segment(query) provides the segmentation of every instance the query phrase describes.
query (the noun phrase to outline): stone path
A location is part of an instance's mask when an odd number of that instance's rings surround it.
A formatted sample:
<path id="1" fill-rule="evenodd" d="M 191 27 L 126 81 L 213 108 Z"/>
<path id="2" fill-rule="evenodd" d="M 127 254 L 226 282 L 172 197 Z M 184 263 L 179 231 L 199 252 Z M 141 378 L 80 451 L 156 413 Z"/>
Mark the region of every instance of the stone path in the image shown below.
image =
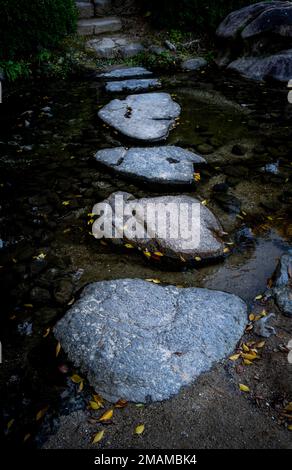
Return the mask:
<path id="1" fill-rule="evenodd" d="M 190 383 L 203 372 L 209 370 L 215 361 L 219 361 L 231 353 L 244 332 L 247 319 L 247 307 L 239 297 L 221 292 L 195 288 L 183 289 L 173 286 L 158 286 L 153 280 L 130 279 L 103 281 L 86 286 L 79 299 L 55 327 L 55 334 L 69 358 L 87 378 L 92 386 L 108 400 L 115 401 L 121 398 L 136 402 L 162 401 L 179 392 L 181 387 Z M 143 147 L 118 147 L 99 150 L 94 157 L 96 161 L 124 176 L 156 184 L 193 184 L 194 168 L 207 163 L 201 156 L 180 147 L 164 145 L 150 147 L 153 142 L 166 140 L 182 110 L 167 92 L 137 93 L 162 84 L 151 72 L 141 67 L 124 67 L 101 73 L 98 78 L 103 81 L 106 91 L 110 93 L 137 92 L 120 99 L 114 99 L 100 109 L 98 115 L 100 119 L 123 136 L 143 143 Z M 128 193 L 112 193 L 104 202 L 102 216 L 97 203 L 91 212 L 97 216 L 92 228 L 94 237 L 109 239 L 115 245 L 137 248 L 150 260 L 168 258 L 177 262 L 208 261 L 222 256 L 225 252 L 223 238 L 225 234 L 219 221 L 211 211 L 197 199 L 184 195 L 138 198 Z M 114 17 L 92 18 L 98 14 L 98 3 L 106 11 L 110 2 L 104 1 L 97 3 L 94 9 L 89 2 L 78 5 L 81 18 L 78 25 L 80 34 L 92 35 L 121 30 L 121 21 Z M 109 57 L 113 54 L 131 54 L 136 48 L 123 39 L 103 37 L 89 40 L 87 47 L 93 48 L 100 57 Z M 176 219 L 173 209 L 165 219 L 165 234 L 160 234 L 157 224 L 157 205 L 169 208 L 185 206 L 186 210 Z M 185 69 L 196 69 L 205 65 L 201 59 L 184 63 Z M 147 221 L 143 218 L 149 207 L 154 207 Z M 182 236 L 182 228 L 188 228 L 188 236 Z M 116 206 L 117 196 L 122 200 L 122 206 Z M 125 204 L 132 209 L 125 213 Z M 113 231 L 121 236 L 113 237 Z M 132 232 L 133 223 L 137 230 Z M 161 212 L 158 217 L 161 222 Z"/>

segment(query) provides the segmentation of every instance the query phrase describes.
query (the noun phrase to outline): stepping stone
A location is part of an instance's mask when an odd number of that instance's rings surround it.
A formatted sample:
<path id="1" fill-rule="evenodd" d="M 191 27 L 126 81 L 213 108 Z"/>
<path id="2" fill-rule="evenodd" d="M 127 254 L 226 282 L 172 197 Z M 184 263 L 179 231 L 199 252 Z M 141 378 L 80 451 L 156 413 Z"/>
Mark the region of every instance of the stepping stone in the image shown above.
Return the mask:
<path id="1" fill-rule="evenodd" d="M 106 83 L 105 88 L 107 92 L 119 92 L 128 91 L 126 92 L 132 91 L 130 92 L 146 91 L 150 89 L 158 88 L 162 86 L 160 80 L 156 79 L 128 79 L 130 80 L 115 81 Z"/>
<path id="2" fill-rule="evenodd" d="M 92 3 L 86 2 L 76 2 L 76 4 L 80 20 L 81 19 L 86 19 L 94 17 L 94 6 Z"/>
<path id="3" fill-rule="evenodd" d="M 97 152 L 95 156 L 96 161 L 110 168 L 123 175 L 151 183 L 181 185 L 191 184 L 194 183 L 194 165 L 201 165 L 206 163 L 206 160 L 193 152 L 174 146 L 165 146 L 161 147 L 135 148 L 128 149 L 121 147 L 105 149 Z"/>
<path id="4" fill-rule="evenodd" d="M 133 57 L 139 53 L 144 51 L 144 46 L 140 43 L 132 43 L 129 39 L 121 37 L 108 37 L 102 38 L 92 39 L 86 43 L 86 48 L 89 50 L 94 52 L 98 58 L 115 58 L 119 57 L 124 58 L 128 58 Z"/>
<path id="5" fill-rule="evenodd" d="M 82 19 L 78 21 L 78 26 L 77 31 L 79 35 L 97 35 L 105 33 L 110 33 L 116 31 L 122 30 L 122 24 L 120 19 L 116 17 L 106 17 L 103 18 Z"/>
<path id="6" fill-rule="evenodd" d="M 121 398 L 135 402 L 145 402 L 165 400 L 178 393 L 182 386 L 187 386 L 203 373 L 211 369 L 214 363 L 221 361 L 229 356 L 244 333 L 247 320 L 247 308 L 245 303 L 237 296 L 223 292 L 197 288 L 178 288 L 174 286 L 161 286 L 138 279 L 123 279 L 98 282 L 88 285 L 83 291 L 80 298 L 57 324 L 53 332 L 68 357 L 80 370 L 81 376 L 86 376 L 94 390 L 106 399 L 114 403 Z"/>
<path id="7" fill-rule="evenodd" d="M 195 71 L 207 66 L 208 63 L 207 62 L 204 58 L 200 57 L 196 57 L 198 58 L 188 59 L 182 62 L 181 67 L 183 70 L 188 71 Z"/>
<path id="8" fill-rule="evenodd" d="M 95 205 L 92 211 L 97 217 L 92 227 L 92 232 L 95 238 L 100 239 L 104 238 L 110 240 L 115 246 L 126 246 L 130 244 L 132 248 L 138 249 L 149 259 L 156 257 L 155 253 L 159 253 L 159 256 L 166 257 L 178 263 L 201 261 L 209 261 L 224 255 L 224 243 L 222 239 L 224 234 L 222 226 L 212 212 L 195 198 L 183 195 L 135 199 L 134 195 L 124 192 L 115 192 L 101 203 Z"/>
<path id="9" fill-rule="evenodd" d="M 181 109 L 179 105 L 173 101 L 170 95 L 166 93 L 146 93 L 148 94 L 129 95 L 126 99 L 122 100 L 115 99 L 99 110 L 98 116 L 106 123 L 129 138 L 140 140 L 146 142 L 153 142 L 162 140 L 167 138 L 170 129 L 174 126 L 175 120 L 179 115 Z"/>
<path id="10" fill-rule="evenodd" d="M 134 78 L 149 77 L 153 75 L 153 73 L 143 67 L 125 67 L 127 68 L 122 68 L 114 69 L 110 71 L 104 72 L 97 75 L 98 78 L 115 80 L 113 79 L 127 79 Z"/>

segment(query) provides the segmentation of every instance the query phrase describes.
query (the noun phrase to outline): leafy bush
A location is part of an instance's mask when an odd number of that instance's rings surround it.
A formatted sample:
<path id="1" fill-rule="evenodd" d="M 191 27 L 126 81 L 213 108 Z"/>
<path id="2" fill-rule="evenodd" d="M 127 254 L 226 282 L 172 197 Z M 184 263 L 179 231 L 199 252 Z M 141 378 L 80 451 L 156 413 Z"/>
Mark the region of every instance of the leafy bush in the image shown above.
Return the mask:
<path id="1" fill-rule="evenodd" d="M 156 24 L 163 27 L 174 28 L 180 27 L 195 32 L 199 30 L 200 32 L 205 31 L 210 32 L 214 31 L 225 16 L 232 11 L 261 0 L 172 0 L 160 0 L 158 3 L 157 0 L 143 0 L 144 8 L 146 15 L 151 17 Z"/>
<path id="2" fill-rule="evenodd" d="M 77 14 L 74 0 L 0 0 L 0 59 L 6 61 L 14 61 L 23 60 L 38 53 L 43 49 L 53 49 L 66 34 L 74 32 L 76 25 Z"/>

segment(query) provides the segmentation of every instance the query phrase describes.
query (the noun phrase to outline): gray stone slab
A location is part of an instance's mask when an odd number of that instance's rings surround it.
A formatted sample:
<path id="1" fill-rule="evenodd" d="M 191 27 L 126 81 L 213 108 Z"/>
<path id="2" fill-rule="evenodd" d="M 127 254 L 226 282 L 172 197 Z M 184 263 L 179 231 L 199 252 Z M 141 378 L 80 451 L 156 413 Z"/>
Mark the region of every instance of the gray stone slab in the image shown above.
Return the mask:
<path id="1" fill-rule="evenodd" d="M 154 142 L 166 139 L 175 122 L 175 118 L 179 116 L 181 108 L 178 103 L 174 102 L 169 94 L 165 93 L 148 93 L 146 94 L 129 95 L 126 99 L 122 100 L 115 99 L 99 110 L 98 115 L 104 122 L 123 134 L 127 137 L 145 142 Z"/>
<path id="2" fill-rule="evenodd" d="M 95 238 L 99 239 L 103 238 L 108 239 L 117 246 L 122 246 L 128 243 L 142 252 L 150 255 L 158 252 L 178 263 L 197 261 L 197 259 L 207 261 L 223 256 L 224 252 L 224 243 L 222 239 L 224 232 L 220 223 L 213 213 L 197 199 L 183 195 L 175 195 L 137 199 L 131 194 L 124 192 L 114 192 L 107 199 L 93 207 L 92 213 L 98 215 L 92 227 L 92 231 Z"/>
<path id="3" fill-rule="evenodd" d="M 55 335 L 70 359 L 87 378 L 96 391 L 108 400 L 114 402 L 121 398 L 135 402 L 159 401 L 164 400 L 179 392 L 180 388 L 189 384 L 202 373 L 209 370 L 213 364 L 227 357 L 233 350 L 243 334 L 247 320 L 247 309 L 245 303 L 236 296 L 222 292 L 196 288 L 179 289 L 173 286 L 162 287 L 139 279 L 125 279 L 99 282 L 86 286 L 80 298 L 57 324 L 54 330 Z"/>
<path id="4" fill-rule="evenodd" d="M 126 79 L 144 77 L 149 77 L 153 75 L 153 73 L 143 67 L 127 67 L 123 68 L 118 68 L 105 72 L 98 74 L 98 78 L 114 80 L 112 79 Z"/>
<path id="5" fill-rule="evenodd" d="M 105 17 L 103 18 L 82 19 L 78 21 L 77 30 L 79 35 L 97 35 L 105 33 L 109 33 L 121 30 L 122 28 L 122 23 L 120 19 L 116 17 Z"/>
<path id="6" fill-rule="evenodd" d="M 133 79 L 117 81 L 109 82 L 106 83 L 105 88 L 107 92 L 121 92 L 125 91 L 129 92 L 146 91 L 149 89 L 152 89 L 161 87 L 161 82 L 157 79 L 149 78 L 151 79 Z"/>
<path id="7" fill-rule="evenodd" d="M 176 185 L 183 184 L 192 184 L 194 181 L 194 166 L 206 163 L 206 160 L 200 156 L 190 151 L 174 146 L 164 146 L 160 147 L 136 148 L 128 149 L 121 147 L 100 150 L 96 153 L 95 158 L 98 162 L 103 164 L 121 174 L 130 177 L 153 183 L 164 184 L 172 184 Z"/>

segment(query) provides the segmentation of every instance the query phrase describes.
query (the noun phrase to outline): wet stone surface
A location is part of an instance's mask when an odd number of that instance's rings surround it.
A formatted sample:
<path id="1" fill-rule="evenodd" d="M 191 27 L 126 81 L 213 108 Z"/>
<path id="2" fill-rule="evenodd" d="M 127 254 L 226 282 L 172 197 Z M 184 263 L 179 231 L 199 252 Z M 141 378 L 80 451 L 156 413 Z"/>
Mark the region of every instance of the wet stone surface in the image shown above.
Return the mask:
<path id="1" fill-rule="evenodd" d="M 271 278 L 279 259 L 291 247 L 291 207 L 292 195 L 290 158 L 292 113 L 287 101 L 287 89 L 250 83 L 208 67 L 203 75 L 194 79 L 191 74 L 159 77 L 164 84 L 163 91 L 173 94 L 182 108 L 180 122 L 168 137 L 167 145 L 176 145 L 199 154 L 198 145 L 208 144 L 214 151 L 203 156 L 209 163 L 198 170 L 200 177 L 193 187 L 176 189 L 176 194 L 194 197 L 203 202 L 222 223 L 229 252 L 223 262 L 187 268 L 183 263 L 175 269 L 166 266 L 163 259 L 149 259 L 132 250 L 99 243 L 91 235 L 91 208 L 116 191 L 126 191 L 138 198 L 161 196 L 161 189 L 148 187 L 97 167 L 93 157 L 98 150 L 129 146 L 129 142 L 97 119 L 97 108 L 108 104 L 103 81 L 39 83 L 10 94 L 2 105 L 0 139 L 1 246 L 0 250 L 1 328 L 5 349 L 0 377 L 6 442 L 15 446 L 42 447 L 47 440 L 47 447 L 60 446 L 90 448 L 97 421 L 103 411 L 89 410 L 88 405 L 94 391 L 85 378 L 83 391 L 71 379 L 73 374 L 83 375 L 69 360 L 63 350 L 56 356 L 57 343 L 52 333 L 54 326 L 78 298 L 80 290 L 89 283 L 126 278 L 152 279 L 167 285 L 220 290 L 242 297 L 252 311 L 260 315 L 263 310 L 276 315 L 270 322 L 278 334 L 268 338 L 257 362 L 250 366 L 226 359 L 170 400 L 141 408 L 131 405 L 115 413 L 114 426 L 107 426 L 103 448 L 150 448 L 158 444 L 161 448 L 222 447 L 290 448 L 289 433 L 282 411 L 291 399 L 291 381 L 286 347 L 291 337 L 291 318 L 282 314 L 271 296 L 254 302 L 255 297 L 267 291 L 267 280 Z M 214 188 L 241 201 L 240 213 L 225 210 L 214 197 Z M 35 288 L 45 290 L 46 304 L 30 299 Z M 146 424 L 143 439 L 138 439 L 132 432 L 140 421 Z M 78 433 L 71 415 L 79 412 L 85 419 Z M 251 330 L 241 340 L 247 343 L 261 339 Z M 251 393 L 244 396 L 238 389 L 239 382 L 249 385 Z M 36 413 L 48 406 L 44 420 L 36 421 Z M 277 163 L 277 173 L 263 171 L 264 166 Z M 8 431 L 7 426 L 12 418 L 16 419 Z M 29 433 L 31 437 L 23 444 L 24 436 Z M 239 144 L 244 151 L 235 148 Z M 168 188 L 163 194 L 170 195 Z"/>
<path id="2" fill-rule="evenodd" d="M 96 391 L 109 400 L 115 402 L 121 397 L 134 402 L 158 401 L 166 399 L 177 393 L 182 386 L 191 383 L 197 376 L 211 368 L 214 361 L 218 361 L 231 352 L 244 331 L 247 319 L 247 308 L 242 300 L 229 294 L 203 289 L 179 289 L 173 286 L 162 287 L 142 280 L 133 279 L 102 282 L 89 285 L 82 294 L 81 298 L 55 327 L 54 333 L 73 363 L 80 368 Z"/>

